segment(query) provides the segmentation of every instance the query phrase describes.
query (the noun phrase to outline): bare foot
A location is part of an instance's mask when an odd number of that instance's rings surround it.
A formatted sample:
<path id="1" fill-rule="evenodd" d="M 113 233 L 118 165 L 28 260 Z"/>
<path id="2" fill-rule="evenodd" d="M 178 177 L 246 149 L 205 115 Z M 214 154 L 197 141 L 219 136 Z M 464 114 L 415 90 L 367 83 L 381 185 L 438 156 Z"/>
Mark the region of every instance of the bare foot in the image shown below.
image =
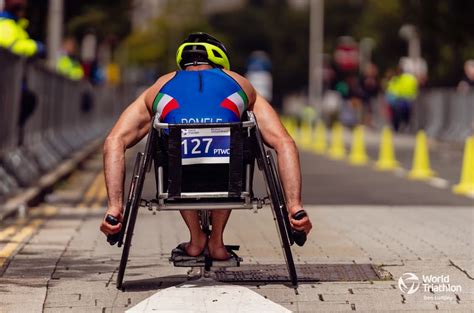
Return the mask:
<path id="1" fill-rule="evenodd" d="M 231 256 L 228 252 L 223 243 L 224 242 L 218 242 L 217 244 L 209 239 L 208 246 L 209 252 L 213 260 L 227 260 L 231 258 Z"/>
<path id="2" fill-rule="evenodd" d="M 196 238 L 192 238 L 190 242 L 186 243 L 184 249 L 185 247 L 186 254 L 193 257 L 202 254 L 206 246 L 207 240 L 207 236 L 203 233 L 202 232 L 196 240 Z"/>

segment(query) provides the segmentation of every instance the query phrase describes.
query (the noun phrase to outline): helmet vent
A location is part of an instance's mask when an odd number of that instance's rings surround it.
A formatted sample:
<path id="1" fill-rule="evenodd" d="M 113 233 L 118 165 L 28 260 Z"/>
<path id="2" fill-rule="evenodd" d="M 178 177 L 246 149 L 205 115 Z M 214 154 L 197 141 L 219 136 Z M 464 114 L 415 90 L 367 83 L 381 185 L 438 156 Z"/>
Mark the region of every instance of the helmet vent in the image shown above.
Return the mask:
<path id="1" fill-rule="evenodd" d="M 222 55 L 216 50 L 212 49 L 212 52 L 215 57 L 222 58 Z"/>

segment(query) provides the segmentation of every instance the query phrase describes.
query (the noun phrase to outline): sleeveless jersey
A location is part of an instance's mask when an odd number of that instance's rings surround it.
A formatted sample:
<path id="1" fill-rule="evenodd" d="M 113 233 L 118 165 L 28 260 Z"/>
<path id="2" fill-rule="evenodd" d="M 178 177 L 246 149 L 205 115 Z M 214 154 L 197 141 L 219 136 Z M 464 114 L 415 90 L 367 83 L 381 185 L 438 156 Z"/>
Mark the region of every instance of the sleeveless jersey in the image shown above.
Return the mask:
<path id="1" fill-rule="evenodd" d="M 155 99 L 153 105 L 153 112 L 160 114 L 160 121 L 167 123 L 204 123 L 237 122 L 241 120 L 242 115 L 247 108 L 248 104 L 247 96 L 240 86 L 235 80 L 220 69 L 215 68 L 206 70 L 194 71 L 177 71 L 175 76 L 162 87 Z"/>
<path id="2" fill-rule="evenodd" d="M 161 122 L 173 124 L 212 123 L 220 123 L 239 122 L 248 105 L 248 100 L 246 94 L 235 80 L 220 69 L 209 69 L 197 71 L 177 71 L 175 76 L 164 85 L 153 102 L 153 112 L 159 114 Z M 182 165 L 205 164 L 224 164 L 229 163 L 230 155 L 230 128 L 205 128 L 203 129 L 183 129 L 182 134 Z"/>

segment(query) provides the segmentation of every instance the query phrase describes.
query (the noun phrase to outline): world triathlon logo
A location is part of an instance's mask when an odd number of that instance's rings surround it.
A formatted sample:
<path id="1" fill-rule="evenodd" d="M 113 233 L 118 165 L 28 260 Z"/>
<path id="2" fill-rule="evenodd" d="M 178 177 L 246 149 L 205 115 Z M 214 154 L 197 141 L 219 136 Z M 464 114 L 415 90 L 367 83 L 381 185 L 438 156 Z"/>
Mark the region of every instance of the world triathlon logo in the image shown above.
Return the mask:
<path id="1" fill-rule="evenodd" d="M 413 273 L 405 273 L 399 278 L 398 282 L 398 286 L 401 291 L 409 295 L 413 294 L 418 291 L 419 288 L 421 283 L 419 278 Z"/>

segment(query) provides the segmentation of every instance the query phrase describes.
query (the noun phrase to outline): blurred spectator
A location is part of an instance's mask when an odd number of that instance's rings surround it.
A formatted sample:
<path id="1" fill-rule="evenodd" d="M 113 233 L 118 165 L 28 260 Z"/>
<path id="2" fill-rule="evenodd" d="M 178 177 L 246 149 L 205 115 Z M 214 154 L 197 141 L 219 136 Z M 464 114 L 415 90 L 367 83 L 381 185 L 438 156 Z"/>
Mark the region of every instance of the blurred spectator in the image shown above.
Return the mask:
<path id="1" fill-rule="evenodd" d="M 344 79 L 337 82 L 335 86 L 335 90 L 340 94 L 343 99 L 339 117 L 342 123 L 350 127 L 354 126 L 362 121 L 363 111 L 363 99 L 364 93 L 359 83 L 359 80 L 356 74 L 349 73 L 345 75 Z"/>
<path id="2" fill-rule="evenodd" d="M 324 94 L 322 101 L 322 109 L 321 114 L 323 119 L 327 125 L 331 127 L 336 121 L 338 121 L 342 106 L 344 101 L 340 93 L 332 90 L 327 90 Z"/>
<path id="3" fill-rule="evenodd" d="M 75 39 L 71 37 L 64 39 L 62 46 L 62 50 L 56 64 L 57 71 L 62 74 L 73 80 L 81 80 L 84 76 L 84 72 L 80 63 L 77 58 L 77 43 Z"/>
<path id="4" fill-rule="evenodd" d="M 94 60 L 91 62 L 86 62 L 84 65 L 84 69 L 85 75 L 90 82 L 94 85 L 100 85 L 104 83 L 106 79 L 105 73 L 103 69 L 99 63 L 98 60 Z"/>
<path id="5" fill-rule="evenodd" d="M 411 112 L 413 103 L 418 93 L 418 82 L 415 76 L 410 73 L 402 71 L 401 67 L 398 67 L 395 75 L 388 81 L 386 91 L 386 97 L 391 113 L 391 119 L 392 125 L 395 131 L 399 131 L 402 127 L 408 127 L 411 116 Z"/>
<path id="6" fill-rule="evenodd" d="M 372 102 L 378 95 L 380 91 L 380 87 L 378 79 L 378 69 L 376 65 L 372 63 L 368 63 L 364 68 L 361 75 L 360 80 L 360 86 L 362 90 L 363 94 L 363 122 L 368 126 L 372 126 Z"/>
<path id="7" fill-rule="evenodd" d="M 28 25 L 28 21 L 24 18 L 27 2 L 26 0 L 5 0 L 4 5 L 4 9 L 0 14 L 0 47 L 10 50 L 14 54 L 25 57 L 42 56 L 45 54 L 45 48 L 43 44 L 37 41 L 31 39 L 25 29 Z M 22 84 L 20 106 L 20 110 L 18 118 L 18 144 L 23 145 L 24 128 L 27 121 L 35 111 L 37 104 L 36 96 L 28 87 L 26 78 L 22 77 Z"/>
<path id="8" fill-rule="evenodd" d="M 331 63 L 330 56 L 326 54 L 323 57 L 323 88 L 325 91 L 331 89 L 333 86 L 335 82 L 336 76 L 336 72 L 333 67 Z"/>
<path id="9" fill-rule="evenodd" d="M 44 45 L 37 41 L 31 39 L 25 29 L 28 25 L 29 22 L 24 18 L 26 7 L 26 0 L 5 0 L 4 9 L 0 14 L 0 47 L 2 47 L 9 50 L 15 54 L 28 57 L 36 55 L 44 55 L 45 51 Z"/>
<path id="10" fill-rule="evenodd" d="M 463 79 L 459 82 L 458 87 L 457 86 L 458 91 L 466 93 L 473 89 L 474 87 L 474 61 L 472 58 L 471 60 L 467 60 L 464 65 L 464 71 L 465 73 Z"/>

